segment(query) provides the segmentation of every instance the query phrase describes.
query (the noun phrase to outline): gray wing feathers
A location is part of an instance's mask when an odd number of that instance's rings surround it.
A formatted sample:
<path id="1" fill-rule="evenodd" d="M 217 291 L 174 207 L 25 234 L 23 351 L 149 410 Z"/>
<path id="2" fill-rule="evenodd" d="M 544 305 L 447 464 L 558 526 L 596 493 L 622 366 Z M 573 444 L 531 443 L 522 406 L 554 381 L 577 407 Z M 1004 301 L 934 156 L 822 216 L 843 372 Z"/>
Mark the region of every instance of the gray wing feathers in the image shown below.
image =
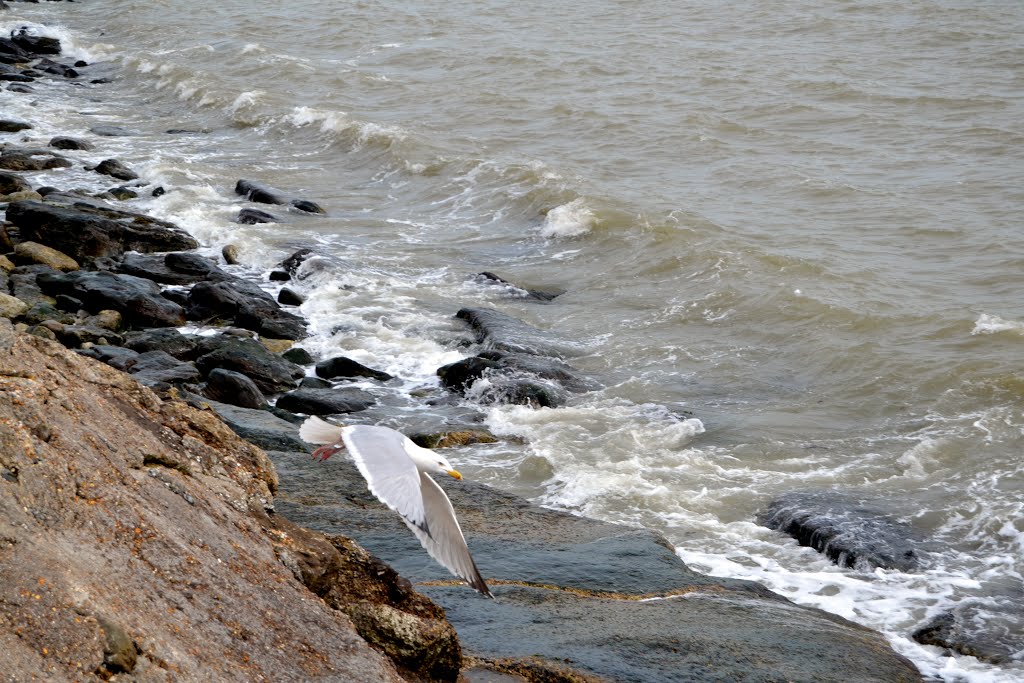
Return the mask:
<path id="1" fill-rule="evenodd" d="M 420 473 L 421 488 L 429 531 L 418 528 L 407 520 L 407 524 L 417 537 L 430 556 L 455 575 L 466 581 L 475 589 L 487 597 L 493 597 L 478 570 L 468 548 L 451 504 L 447 496 L 437 483 L 425 473 Z"/>
<path id="2" fill-rule="evenodd" d="M 426 530 L 429 523 L 424 508 L 419 471 L 404 450 L 404 436 L 387 428 L 371 426 L 344 427 L 342 437 L 349 452 L 372 493 L 416 528 Z"/>

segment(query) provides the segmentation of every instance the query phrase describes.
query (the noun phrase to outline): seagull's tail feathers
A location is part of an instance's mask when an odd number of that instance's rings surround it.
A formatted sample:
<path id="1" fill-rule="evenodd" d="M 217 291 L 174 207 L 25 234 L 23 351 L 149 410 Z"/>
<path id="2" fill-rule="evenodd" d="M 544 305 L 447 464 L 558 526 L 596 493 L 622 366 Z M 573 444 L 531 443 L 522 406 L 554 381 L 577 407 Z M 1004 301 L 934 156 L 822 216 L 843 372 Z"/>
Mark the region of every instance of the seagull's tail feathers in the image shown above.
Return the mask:
<path id="1" fill-rule="evenodd" d="M 330 423 L 316 416 L 311 416 L 304 421 L 300 427 L 299 432 L 299 436 L 302 440 L 313 444 L 332 445 L 341 441 L 342 435 L 342 427 Z"/>

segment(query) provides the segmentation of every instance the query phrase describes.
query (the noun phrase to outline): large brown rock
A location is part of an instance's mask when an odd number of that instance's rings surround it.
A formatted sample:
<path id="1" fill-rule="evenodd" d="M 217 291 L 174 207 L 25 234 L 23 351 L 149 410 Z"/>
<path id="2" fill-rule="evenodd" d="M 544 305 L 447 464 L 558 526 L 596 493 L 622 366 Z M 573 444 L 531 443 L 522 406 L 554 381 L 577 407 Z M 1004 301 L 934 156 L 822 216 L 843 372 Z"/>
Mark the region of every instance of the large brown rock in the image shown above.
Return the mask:
<path id="1" fill-rule="evenodd" d="M 278 479 L 263 451 L 238 438 L 211 412 L 194 409 L 179 401 L 164 402 L 123 373 L 39 338 L 15 333 L 9 322 L 0 321 L 0 577 L 0 648 L 4 680 L 105 680 L 119 673 L 139 682 L 181 680 L 254 681 L 419 681 L 430 674 L 450 679 L 459 662 L 458 645 L 440 610 L 375 561 L 349 541 L 322 537 L 267 512 Z M 423 650 L 396 663 L 369 645 L 357 631 L 347 613 L 372 616 L 359 628 L 369 634 L 397 621 L 417 623 Z"/>

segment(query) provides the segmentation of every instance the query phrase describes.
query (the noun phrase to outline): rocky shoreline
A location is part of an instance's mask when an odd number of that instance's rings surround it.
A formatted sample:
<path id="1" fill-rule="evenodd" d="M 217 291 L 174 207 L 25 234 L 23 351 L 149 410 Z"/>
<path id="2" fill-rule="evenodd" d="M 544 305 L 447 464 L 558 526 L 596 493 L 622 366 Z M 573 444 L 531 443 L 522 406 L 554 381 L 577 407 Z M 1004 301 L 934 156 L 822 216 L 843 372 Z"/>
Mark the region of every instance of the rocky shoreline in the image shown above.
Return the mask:
<path id="1" fill-rule="evenodd" d="M 117 130 L 94 130 L 88 138 L 34 139 L 30 121 L 0 121 L 0 201 L 6 208 L 0 243 L 0 563 L 5 578 L 0 601 L 0 649 L 9 653 L 6 680 L 67 679 L 169 680 L 762 681 L 916 681 L 921 675 L 878 634 L 835 616 L 796 605 L 755 583 L 707 577 L 690 570 L 659 535 L 548 510 L 483 485 L 445 485 L 497 602 L 483 600 L 434 565 L 395 515 L 377 503 L 349 463 L 313 464 L 295 426 L 309 413 L 394 424 L 428 447 L 460 446 L 495 439 L 460 408 L 460 399 L 553 407 L 597 385 L 571 367 L 572 345 L 496 310 L 466 307 L 456 314 L 485 351 L 437 370 L 449 418 L 414 422 L 388 414 L 371 393 L 348 385 L 353 377 L 386 385 L 393 377 L 347 358 L 315 358 L 293 344 L 307 335 L 300 289 L 287 286 L 315 272 L 318 261 L 309 249 L 297 251 L 260 283 L 230 273 L 237 251 L 225 247 L 220 264 L 195 252 L 200 244 L 177 225 L 122 208 L 136 196 L 161 193 L 116 158 L 91 168 L 122 183 L 97 196 L 32 184 L 32 172 L 82 165 L 76 150 L 94 149 Z M 12 96 L 29 95 L 35 78 L 90 82 L 89 64 L 61 64 L 59 42 L 17 31 L 0 39 L 0 74 Z M 234 191 L 250 202 L 316 215 L 325 212 L 319 203 L 241 178 Z M 556 301 L 557 293 L 522 290 L 490 272 L 480 279 L 540 303 Z M 241 223 L 278 220 L 272 213 L 248 206 L 236 218 Z M 214 334 L 182 334 L 184 325 L 214 329 Z"/>

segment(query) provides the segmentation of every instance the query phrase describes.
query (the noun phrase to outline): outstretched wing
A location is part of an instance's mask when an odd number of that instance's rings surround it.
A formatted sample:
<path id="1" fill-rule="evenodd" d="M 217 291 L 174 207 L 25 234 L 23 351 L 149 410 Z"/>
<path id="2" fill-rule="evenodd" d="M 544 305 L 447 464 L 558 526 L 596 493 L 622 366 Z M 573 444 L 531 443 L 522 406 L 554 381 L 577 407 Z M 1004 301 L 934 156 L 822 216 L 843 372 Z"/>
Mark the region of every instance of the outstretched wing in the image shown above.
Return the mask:
<path id="1" fill-rule="evenodd" d="M 429 520 L 424 508 L 419 471 L 405 450 L 404 443 L 405 437 L 400 433 L 385 427 L 359 425 L 341 428 L 341 436 L 361 474 L 367 482 L 369 490 L 391 509 L 399 513 L 406 522 L 415 529 L 430 534 Z"/>
<path id="2" fill-rule="evenodd" d="M 406 520 L 407 524 L 417 537 L 430 556 L 456 576 L 460 577 L 483 595 L 493 598 L 469 551 L 453 508 L 447 496 L 437 483 L 425 473 L 419 473 L 420 487 L 429 531 L 417 527 Z"/>

